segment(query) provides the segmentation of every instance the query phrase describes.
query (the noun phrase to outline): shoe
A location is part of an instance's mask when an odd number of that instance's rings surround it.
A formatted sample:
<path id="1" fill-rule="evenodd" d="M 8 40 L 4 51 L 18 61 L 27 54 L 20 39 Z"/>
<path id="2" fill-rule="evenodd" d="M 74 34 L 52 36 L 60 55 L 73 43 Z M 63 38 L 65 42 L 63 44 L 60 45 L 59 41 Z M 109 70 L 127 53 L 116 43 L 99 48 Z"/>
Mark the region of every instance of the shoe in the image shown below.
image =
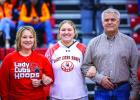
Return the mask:
<path id="1" fill-rule="evenodd" d="M 9 40 L 5 40 L 5 48 L 8 49 L 10 48 L 10 45 Z"/>

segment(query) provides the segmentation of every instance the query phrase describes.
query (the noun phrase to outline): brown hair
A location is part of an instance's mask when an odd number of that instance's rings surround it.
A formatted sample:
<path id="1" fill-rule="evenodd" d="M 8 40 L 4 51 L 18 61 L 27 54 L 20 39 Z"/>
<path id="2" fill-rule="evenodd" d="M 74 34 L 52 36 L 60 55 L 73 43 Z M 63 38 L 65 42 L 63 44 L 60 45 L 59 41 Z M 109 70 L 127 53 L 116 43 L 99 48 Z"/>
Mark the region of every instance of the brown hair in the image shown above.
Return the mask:
<path id="1" fill-rule="evenodd" d="M 73 21 L 69 20 L 63 20 L 59 25 L 59 30 L 58 30 L 59 32 L 63 24 L 67 23 L 71 25 L 72 26 L 74 30 L 75 36 L 74 38 L 76 39 L 78 36 L 76 29 L 76 27 Z M 58 35 L 59 40 L 60 38 L 58 33 Z"/>

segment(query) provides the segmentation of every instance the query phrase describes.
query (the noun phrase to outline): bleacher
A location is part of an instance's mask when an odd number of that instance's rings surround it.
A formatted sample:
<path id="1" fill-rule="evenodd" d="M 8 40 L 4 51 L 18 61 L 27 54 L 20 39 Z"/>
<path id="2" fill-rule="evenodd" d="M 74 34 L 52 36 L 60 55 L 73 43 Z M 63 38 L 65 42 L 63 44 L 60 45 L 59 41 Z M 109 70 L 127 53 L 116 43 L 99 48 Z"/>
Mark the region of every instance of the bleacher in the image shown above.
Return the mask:
<path id="1" fill-rule="evenodd" d="M 53 0 L 53 2 L 55 5 L 56 9 L 54 15 L 53 13 L 53 17 L 54 17 L 56 21 L 55 28 L 54 27 L 53 31 L 56 35 L 58 32 L 58 24 L 63 20 L 67 19 L 71 20 L 75 23 L 76 23 L 77 32 L 80 33 L 81 33 L 80 30 L 80 17 L 81 19 L 80 13 L 80 9 L 79 5 L 80 7 L 79 3 L 80 5 L 80 0 Z"/>
<path id="2" fill-rule="evenodd" d="M 81 28 L 81 23 L 80 6 L 80 0 L 69 0 L 71 1 L 63 0 L 53 0 L 54 5 L 55 3 L 56 9 L 55 14 L 53 15 L 56 20 L 56 24 L 54 29 L 54 33 L 57 33 L 58 25 L 61 21 L 65 19 L 69 19 L 73 21 L 73 22 L 77 24 L 76 25 L 78 31 L 79 37 L 78 39 L 82 42 L 85 42 L 83 41 L 85 37 L 83 33 L 82 35 Z M 130 36 L 132 35 L 132 30 L 130 28 L 130 19 L 132 16 L 131 14 L 127 13 L 130 11 L 128 11 L 128 7 L 127 5 L 131 4 L 135 4 L 137 3 L 136 0 L 120 0 L 122 1 L 114 0 L 98 0 L 98 3 L 98 5 L 103 6 L 101 5 L 108 7 L 112 7 L 118 9 L 120 11 L 121 15 L 120 31 Z M 96 30 L 95 33 L 91 34 L 89 34 L 90 36 L 89 40 L 90 40 L 92 36 L 96 36 Z M 133 14 L 134 17 L 135 14 Z M 96 1 L 97 1 L 97 0 L 94 0 Z M 97 4 L 96 2 L 95 4 Z M 98 12 L 98 9 L 97 10 Z"/>

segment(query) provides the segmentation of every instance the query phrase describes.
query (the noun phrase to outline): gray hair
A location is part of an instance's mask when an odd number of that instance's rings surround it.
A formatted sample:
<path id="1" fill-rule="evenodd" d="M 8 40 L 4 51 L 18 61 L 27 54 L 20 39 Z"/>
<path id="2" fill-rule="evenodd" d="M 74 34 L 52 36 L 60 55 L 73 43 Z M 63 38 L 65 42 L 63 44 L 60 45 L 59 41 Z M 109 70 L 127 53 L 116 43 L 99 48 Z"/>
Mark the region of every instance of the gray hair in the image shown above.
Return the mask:
<path id="1" fill-rule="evenodd" d="M 116 14 L 117 18 L 120 19 L 120 12 L 117 10 L 113 8 L 109 8 L 103 11 L 101 17 L 102 17 L 102 21 L 103 23 L 105 13 L 112 13 Z"/>

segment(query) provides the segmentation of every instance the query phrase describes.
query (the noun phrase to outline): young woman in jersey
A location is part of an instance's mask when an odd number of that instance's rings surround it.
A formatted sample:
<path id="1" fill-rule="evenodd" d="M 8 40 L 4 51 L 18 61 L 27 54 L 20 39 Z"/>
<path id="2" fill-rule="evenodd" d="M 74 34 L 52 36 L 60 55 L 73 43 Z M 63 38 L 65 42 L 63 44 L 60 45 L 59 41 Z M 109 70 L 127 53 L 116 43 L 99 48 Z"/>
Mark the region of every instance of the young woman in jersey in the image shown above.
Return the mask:
<path id="1" fill-rule="evenodd" d="M 59 33 L 58 35 L 60 40 L 58 42 L 48 49 L 45 55 L 48 58 L 52 65 L 54 74 L 54 83 L 51 88 L 50 93 L 50 100 L 72 100 L 88 100 L 87 88 L 85 82 L 85 81 L 80 68 L 82 63 L 85 50 L 85 46 L 74 39 L 75 38 L 77 37 L 76 29 L 74 24 L 72 21 L 68 20 L 65 20 L 61 22 L 59 26 Z"/>
<path id="2" fill-rule="evenodd" d="M 50 63 L 46 57 L 44 56 L 34 51 L 34 50 L 36 46 L 36 33 L 32 27 L 30 26 L 22 26 L 18 31 L 16 37 L 16 51 L 14 51 L 6 56 L 2 62 L 2 64 L 0 70 L 0 95 L 2 98 L 2 100 L 46 100 L 46 96 L 44 91 L 43 90 L 44 85 L 48 85 L 52 83 L 53 81 L 53 71 Z M 42 76 L 44 81 L 40 81 L 42 80 Z M 40 84 L 43 82 L 45 84 Z"/>

